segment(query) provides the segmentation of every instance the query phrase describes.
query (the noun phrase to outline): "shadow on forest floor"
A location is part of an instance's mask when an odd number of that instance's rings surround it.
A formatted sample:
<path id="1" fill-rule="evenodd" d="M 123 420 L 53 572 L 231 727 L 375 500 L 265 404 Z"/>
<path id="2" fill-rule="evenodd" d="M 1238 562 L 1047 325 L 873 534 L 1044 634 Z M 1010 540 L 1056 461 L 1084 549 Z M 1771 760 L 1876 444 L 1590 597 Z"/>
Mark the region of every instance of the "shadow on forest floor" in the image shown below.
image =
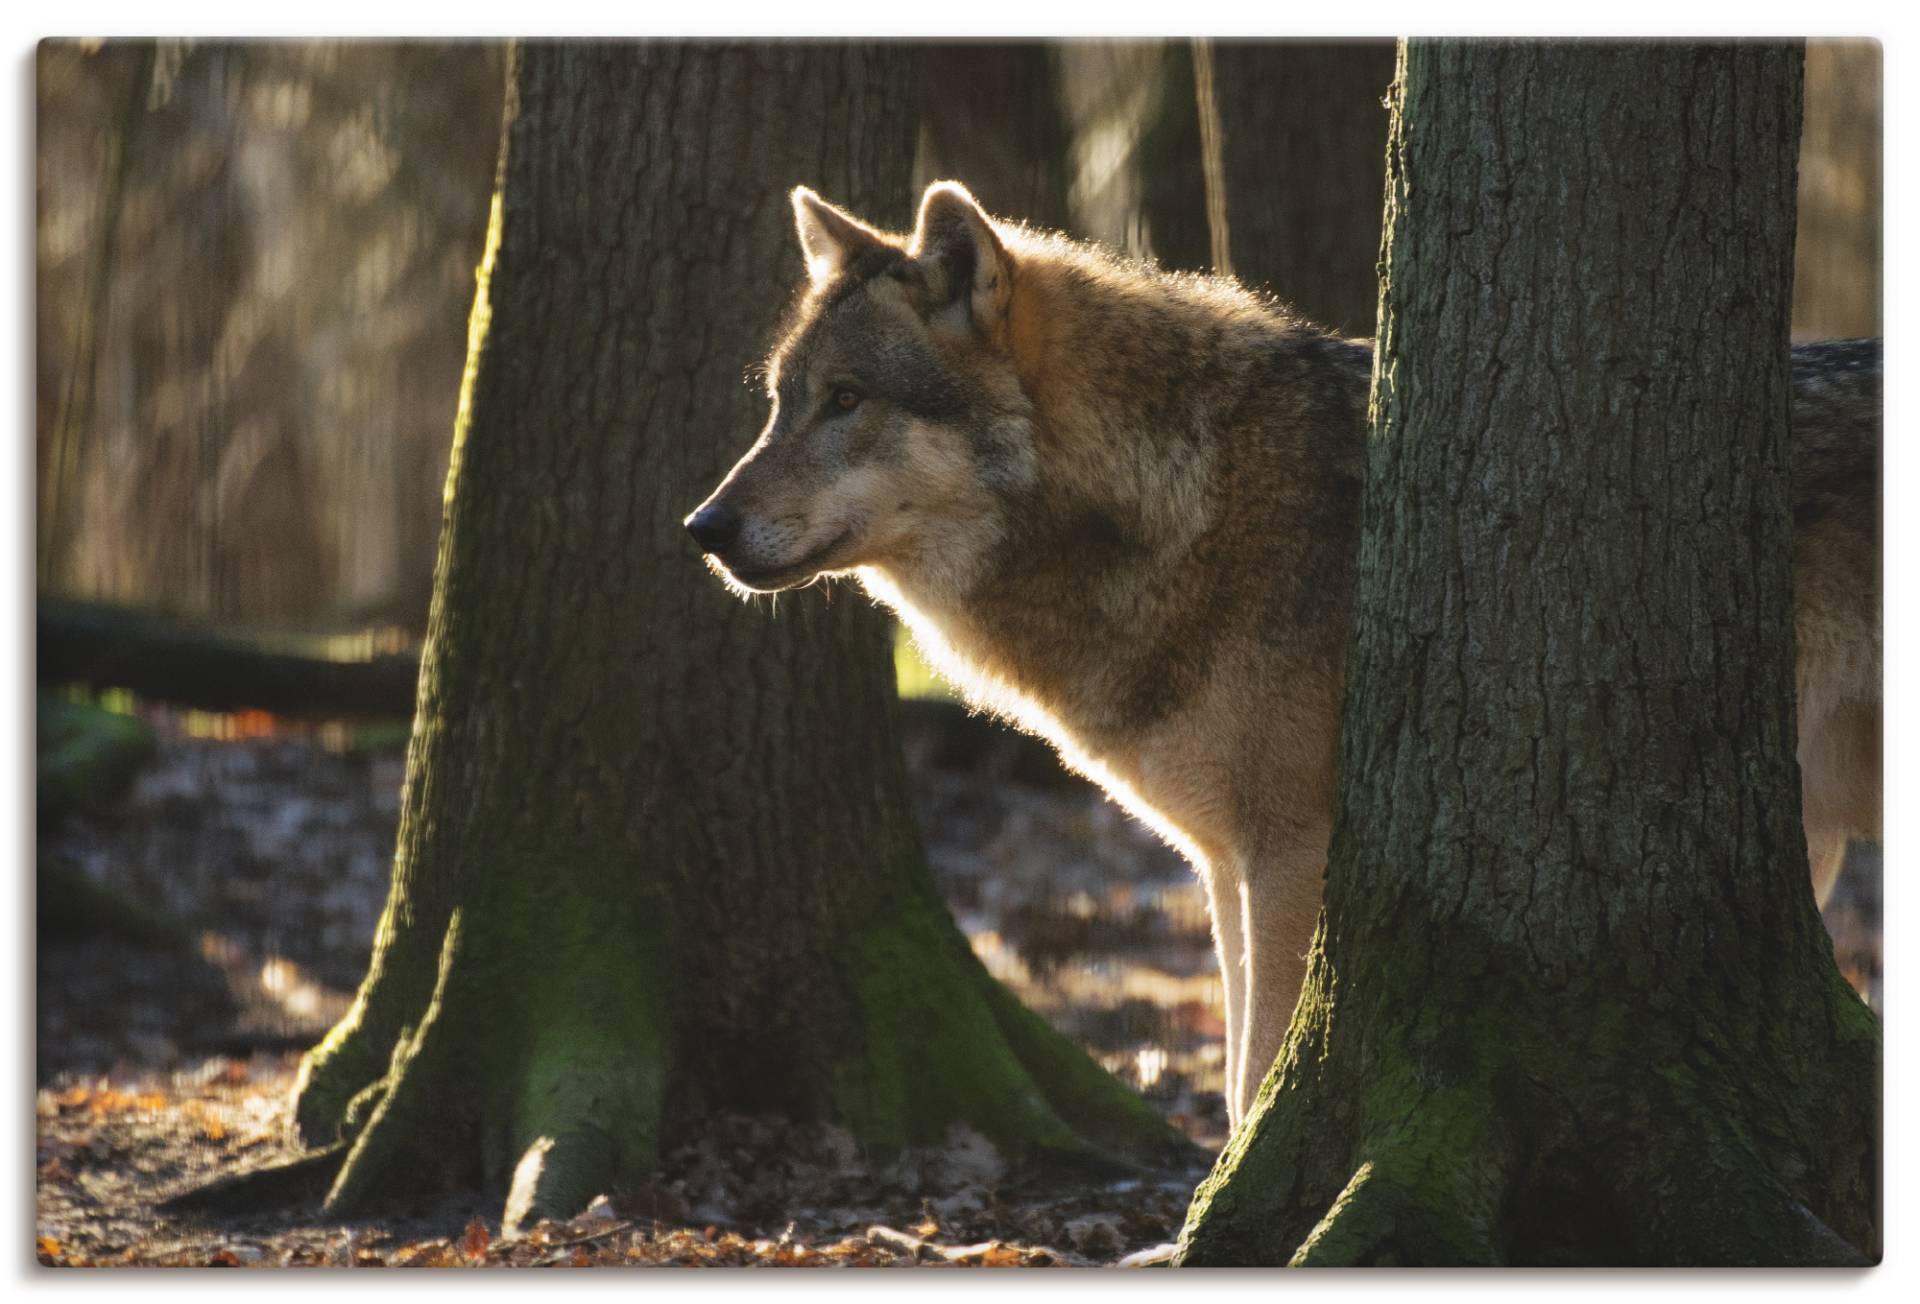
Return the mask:
<path id="1" fill-rule="evenodd" d="M 44 821 L 39 852 L 43 924 L 38 950 L 37 1232 L 42 1263 L 416 1264 L 590 1263 L 1039 1265 L 1107 1263 L 1173 1236 L 1199 1171 L 1119 1181 L 1007 1173 L 981 1139 L 959 1134 L 945 1147 L 872 1169 L 837 1131 L 726 1117 L 681 1138 L 663 1182 L 512 1242 L 498 1240 L 498 1199 L 450 1196 L 376 1223 L 337 1224 L 300 1213 L 195 1221 L 158 1215 L 155 1203 L 211 1176 L 263 1164 L 284 1154 L 286 1101 L 300 1053 L 338 1018 L 366 964 L 396 828 L 404 739 L 395 734 L 146 709 L 158 748 L 125 792 Z M 949 904 L 989 969 L 1210 1150 L 1222 1141 L 1220 997 L 1201 891 L 1178 856 L 1057 764 L 1043 746 L 938 702 L 907 703 L 905 743 L 932 867 Z M 1879 1007 L 1879 849 L 1855 855 L 1828 915 L 1844 969 Z M 81 880 L 133 909 L 105 920 L 49 926 L 46 901 Z"/>

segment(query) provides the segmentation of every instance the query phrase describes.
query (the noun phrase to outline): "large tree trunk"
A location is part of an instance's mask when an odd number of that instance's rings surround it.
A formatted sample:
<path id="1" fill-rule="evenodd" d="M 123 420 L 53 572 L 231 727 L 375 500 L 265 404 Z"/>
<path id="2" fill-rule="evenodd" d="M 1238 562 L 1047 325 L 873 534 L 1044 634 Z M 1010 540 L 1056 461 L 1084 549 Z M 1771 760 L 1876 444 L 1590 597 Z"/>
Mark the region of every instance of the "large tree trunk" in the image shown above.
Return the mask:
<path id="1" fill-rule="evenodd" d="M 1173 1140 L 1155 1114 L 990 979 L 941 905 L 924 864 L 903 778 L 883 618 L 867 604 L 810 592 L 756 607 L 741 603 L 703 570 L 677 522 L 749 441 L 764 401 L 740 381 L 799 275 L 785 191 L 799 181 L 895 222 L 906 217 L 913 117 L 909 51 L 872 45 L 595 45 L 531 44 L 513 56 L 502 172 L 475 309 L 393 879 L 370 970 L 353 1010 L 302 1067 L 296 1125 L 308 1144 L 351 1143 L 328 1199 L 337 1212 L 428 1182 L 510 1184 L 506 1221 L 576 1209 L 601 1190 L 649 1180 L 670 1126 L 723 1108 L 837 1121 L 880 1155 L 971 1123 L 1018 1160 L 1053 1150 L 1145 1154 Z"/>
<path id="2" fill-rule="evenodd" d="M 1211 43 L 1212 88 L 1220 126 L 1220 155 L 1231 270 L 1244 285 L 1269 290 L 1310 320 L 1352 337 L 1373 334 L 1387 126 L 1384 98 L 1394 73 L 1394 43 L 1385 40 L 1343 43 L 1226 41 Z"/>
<path id="3" fill-rule="evenodd" d="M 959 179 L 989 212 L 1045 229 L 1069 229 L 1067 132 L 1061 104 L 1058 53 L 1052 44 L 949 41 L 919 47 L 921 157 L 915 192 L 934 180 Z"/>
<path id="4" fill-rule="evenodd" d="M 1179 1251 L 1183 1263 L 1861 1264 L 1878 1256 L 1879 1023 L 1838 974 L 1810 892 L 1794 755 L 1787 346 L 1801 51 L 1794 45 L 1415 43 L 1404 48 L 1396 79 L 1368 496 L 1325 908 L 1291 1034 L 1249 1117 L 1196 1197 Z"/>

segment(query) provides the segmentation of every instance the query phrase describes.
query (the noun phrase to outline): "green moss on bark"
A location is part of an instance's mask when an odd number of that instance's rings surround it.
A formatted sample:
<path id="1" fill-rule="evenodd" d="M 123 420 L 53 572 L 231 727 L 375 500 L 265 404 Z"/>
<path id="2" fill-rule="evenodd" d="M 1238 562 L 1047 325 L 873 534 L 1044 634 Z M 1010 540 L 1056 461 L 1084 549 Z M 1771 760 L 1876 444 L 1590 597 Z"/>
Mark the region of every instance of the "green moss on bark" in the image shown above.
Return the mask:
<path id="1" fill-rule="evenodd" d="M 1800 50 L 1794 45 L 1415 42 L 1404 45 L 1395 88 L 1368 490 L 1340 754 L 1342 784 L 1320 928 L 1300 1009 L 1254 1110 L 1194 1199 L 1178 1255 L 1184 1264 L 1479 1263 L 1598 1265 L 1858 1264 L 1878 1258 L 1879 1024 L 1839 976 L 1808 885 L 1795 758 L 1786 361 Z"/>

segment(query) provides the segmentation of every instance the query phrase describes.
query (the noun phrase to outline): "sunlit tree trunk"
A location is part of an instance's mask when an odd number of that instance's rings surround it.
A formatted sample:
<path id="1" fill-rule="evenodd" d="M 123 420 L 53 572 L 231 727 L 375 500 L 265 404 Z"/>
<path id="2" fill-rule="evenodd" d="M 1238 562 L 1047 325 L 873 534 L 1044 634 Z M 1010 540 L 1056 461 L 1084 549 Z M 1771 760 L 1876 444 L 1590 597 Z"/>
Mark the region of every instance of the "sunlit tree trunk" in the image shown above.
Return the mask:
<path id="1" fill-rule="evenodd" d="M 907 217 L 913 112 L 910 53 L 900 46 L 804 44 L 527 45 L 513 57 L 501 177 L 475 309 L 389 903 L 356 1007 L 303 1065 L 295 1114 L 302 1139 L 350 1144 L 327 1201 L 343 1212 L 425 1184 L 481 1182 L 508 1191 L 506 1222 L 577 1210 L 597 1192 L 647 1181 L 674 1126 L 724 1108 L 838 1122 L 877 1155 L 971 1124 L 1017 1160 L 1057 1151 L 1147 1154 L 1173 1138 L 1154 1113 L 990 979 L 943 908 L 924 863 L 902 770 L 883 618 L 866 603 L 812 591 L 749 607 L 705 572 L 678 522 L 751 439 L 765 401 L 742 381 L 800 276 L 786 191 L 800 181 L 897 225 Z"/>
<path id="2" fill-rule="evenodd" d="M 1794 754 L 1787 354 L 1801 58 L 1797 44 L 1613 45 L 1416 42 L 1404 48 L 1396 81 L 1367 501 L 1340 757 L 1342 782 L 1320 926 L 1290 1037 L 1245 1122 L 1193 1202 L 1179 1257 L 1185 1264 L 1842 1264 L 1878 1257 L 1879 1023 L 1838 974 L 1810 893 Z"/>

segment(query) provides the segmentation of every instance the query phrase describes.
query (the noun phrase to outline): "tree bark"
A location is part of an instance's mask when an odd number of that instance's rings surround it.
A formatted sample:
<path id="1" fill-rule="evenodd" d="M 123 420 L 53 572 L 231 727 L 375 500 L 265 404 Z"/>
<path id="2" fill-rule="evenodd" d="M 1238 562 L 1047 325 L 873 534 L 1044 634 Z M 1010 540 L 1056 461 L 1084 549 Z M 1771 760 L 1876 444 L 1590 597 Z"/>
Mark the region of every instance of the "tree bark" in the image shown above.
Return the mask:
<path id="1" fill-rule="evenodd" d="M 919 47 L 921 167 L 915 190 L 934 180 L 955 179 L 964 183 L 988 212 L 1044 229 L 1069 230 L 1067 133 L 1060 101 L 1058 55 L 1051 44 L 947 41 Z"/>
<path id="2" fill-rule="evenodd" d="M 875 1155 L 938 1139 L 955 1123 L 971 1124 L 1018 1161 L 1058 1151 L 1147 1156 L 1173 1139 L 1156 1115 L 989 978 L 944 910 L 924 864 L 899 756 L 884 620 L 870 605 L 811 591 L 760 607 L 738 603 L 702 567 L 678 520 L 737 455 L 764 413 L 741 368 L 767 340 L 799 267 L 785 192 L 801 181 L 886 220 L 906 218 L 913 116 L 909 53 L 899 46 L 532 43 L 514 52 L 499 186 L 474 311 L 389 904 L 356 1006 L 302 1066 L 295 1125 L 308 1145 L 350 1144 L 327 1201 L 342 1213 L 424 1185 L 480 1183 L 507 1191 L 506 1224 L 579 1209 L 597 1192 L 649 1181 L 669 1128 L 721 1109 L 839 1122 Z"/>
<path id="3" fill-rule="evenodd" d="M 1221 130 L 1220 153 L 1232 273 L 1247 287 L 1269 290 L 1309 320 L 1353 337 L 1373 334 L 1388 116 L 1383 101 L 1394 73 L 1394 44 L 1384 40 L 1340 43 L 1223 41 L 1211 43 L 1213 92 Z"/>
<path id="4" fill-rule="evenodd" d="M 1291 1034 L 1251 1113 L 1194 1199 L 1178 1257 L 1185 1264 L 1863 1264 L 1878 1258 L 1879 1023 L 1838 973 L 1809 889 L 1794 754 L 1787 355 L 1801 49 L 1784 43 L 1615 45 L 1413 42 L 1403 47 L 1395 85 L 1369 479 L 1340 757 L 1342 781 L 1321 922 Z"/>

